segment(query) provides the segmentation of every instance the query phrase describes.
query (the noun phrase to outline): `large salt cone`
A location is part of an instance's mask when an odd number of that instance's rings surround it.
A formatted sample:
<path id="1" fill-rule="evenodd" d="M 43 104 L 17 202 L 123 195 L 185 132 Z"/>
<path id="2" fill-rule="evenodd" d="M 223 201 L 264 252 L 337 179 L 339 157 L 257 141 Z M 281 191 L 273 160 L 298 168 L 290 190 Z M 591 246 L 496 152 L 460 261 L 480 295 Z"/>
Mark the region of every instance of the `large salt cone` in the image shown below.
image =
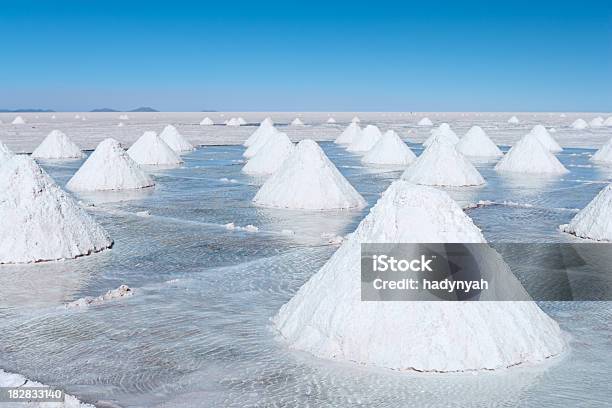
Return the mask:
<path id="1" fill-rule="evenodd" d="M 32 158 L 22 155 L 16 155 L 0 166 L 0 263 L 26 263 L 73 258 L 98 252 L 111 246 L 112 240 L 100 225 L 80 207 L 72 197 L 61 189 L 36 163 Z"/>
<path id="2" fill-rule="evenodd" d="M 516 143 L 500 161 L 495 167 L 495 170 L 502 172 L 520 173 L 544 175 L 557 175 L 569 172 L 558 159 L 542 144 L 534 133 L 529 133 Z"/>
<path id="3" fill-rule="evenodd" d="M 407 170 L 402 174 L 401 178 L 416 184 L 436 186 L 476 186 L 485 184 L 485 181 L 478 171 L 467 158 L 457 151 L 454 145 L 443 139 L 439 139 L 429 146 Z"/>
<path id="4" fill-rule="evenodd" d="M 561 230 L 579 237 L 589 239 L 600 241 L 612 241 L 612 185 L 608 185 L 583 209 L 577 213 L 570 223 L 560 226 Z"/>
<path id="5" fill-rule="evenodd" d="M 65 187 L 70 190 L 87 192 L 98 191 L 139 189 L 154 186 L 154 181 L 145 173 L 141 169 L 138 165 L 127 153 L 116 140 L 110 138 L 102 141 L 69 181 Z"/>
<path id="6" fill-rule="evenodd" d="M 71 140 L 68 137 L 65 133 L 59 130 L 52 130 L 43 141 L 32 153 L 32 157 L 43 159 L 81 159 L 85 156 L 79 147 Z"/>
<path id="7" fill-rule="evenodd" d="M 273 175 L 269 177 L 254 197 L 253 202 L 257 205 L 266 207 L 311 210 L 325 210 L 363 208 L 366 204 L 365 200 L 351 185 L 328 158 L 316 142 L 306 139 L 297 144 L 293 152 Z"/>
<path id="8" fill-rule="evenodd" d="M 567 347 L 559 326 L 532 301 L 507 302 L 375 302 L 361 301 L 360 265 L 361 261 L 360 243 L 484 243 L 485 239 L 471 220 L 445 192 L 399 180 L 392 183 L 356 230 L 323 267 L 280 310 L 273 323 L 291 348 L 308 352 L 319 357 L 393 369 L 435 372 L 448 372 L 501 369 L 523 364 L 537 363 L 559 354 Z M 498 266 L 499 286 L 520 285 L 497 254 L 493 252 L 487 258 Z"/>

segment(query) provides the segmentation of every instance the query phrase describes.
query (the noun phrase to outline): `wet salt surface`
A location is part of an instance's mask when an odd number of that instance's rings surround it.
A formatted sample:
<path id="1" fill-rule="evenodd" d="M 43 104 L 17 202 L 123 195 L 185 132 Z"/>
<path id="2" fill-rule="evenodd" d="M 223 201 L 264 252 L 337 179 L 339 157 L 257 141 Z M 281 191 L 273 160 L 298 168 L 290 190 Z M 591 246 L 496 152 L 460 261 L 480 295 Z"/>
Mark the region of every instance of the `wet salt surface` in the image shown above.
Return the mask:
<path id="1" fill-rule="evenodd" d="M 544 365 L 491 373 L 444 375 L 393 372 L 319 360 L 302 353 L 287 350 L 276 338 L 269 319 L 330 256 L 336 248 L 327 244 L 329 234 L 342 235 L 352 231 L 366 211 L 312 213 L 255 208 L 249 203 L 262 181 L 241 174 L 241 146 L 209 146 L 186 156 L 184 167 L 156 172 L 157 188 L 134 195 L 90 195 L 80 197 L 115 239 L 113 250 L 71 261 L 0 268 L 0 367 L 61 388 L 87 402 L 110 401 L 122 406 L 386 406 L 556 406 L 560 405 L 603 406 L 611 400 L 612 303 L 608 302 L 542 302 L 543 309 L 558 321 L 571 338 L 571 352 Z M 447 190 L 464 206 L 482 200 L 515 205 L 488 205 L 467 210 L 489 241 L 530 242 L 573 242 L 579 239 L 558 232 L 557 225 L 567 222 L 606 185 L 612 173 L 589 165 L 588 156 L 593 150 L 567 149 L 558 156 L 572 172 L 557 179 L 500 176 L 492 170 L 494 163 L 477 164 L 487 182 L 485 187 Z M 401 172 L 363 167 L 357 157 L 330 143 L 322 143 L 323 149 L 370 204 Z M 97 296 L 122 284 L 136 288 L 136 295 L 79 310 L 67 310 L 60 305 L 85 296 Z M 45 163 L 45 169 L 63 186 L 81 163 L 77 162 Z M 256 233 L 224 228 L 229 221 L 241 226 L 252 224 L 261 230 Z M 136 215 L 148 210 L 149 218 Z M 296 234 L 282 233 L 288 228 Z"/>

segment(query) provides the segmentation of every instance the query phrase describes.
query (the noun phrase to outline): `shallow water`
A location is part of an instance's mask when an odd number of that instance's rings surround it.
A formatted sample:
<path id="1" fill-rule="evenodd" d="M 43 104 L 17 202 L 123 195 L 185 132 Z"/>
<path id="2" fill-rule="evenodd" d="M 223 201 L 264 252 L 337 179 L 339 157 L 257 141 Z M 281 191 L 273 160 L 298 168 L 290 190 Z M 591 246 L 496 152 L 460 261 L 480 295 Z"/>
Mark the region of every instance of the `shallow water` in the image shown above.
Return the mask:
<path id="1" fill-rule="evenodd" d="M 439 375 L 394 372 L 320 360 L 285 348 L 276 338 L 269 319 L 313 273 L 321 267 L 337 247 L 328 244 L 330 237 L 351 232 L 367 211 L 307 212 L 256 208 L 249 203 L 262 181 L 242 174 L 241 146 L 208 146 L 186 156 L 184 167 L 156 172 L 157 188 L 135 196 L 113 195 L 86 195 L 79 198 L 95 205 L 88 208 L 116 240 L 112 250 L 75 260 L 34 265 L 0 267 L 0 367 L 49 384 L 58 386 L 88 402 L 111 401 L 121 406 L 145 407 L 158 406 L 401 406 L 603 406 L 612 399 L 609 383 L 612 376 L 612 302 L 552 302 L 540 304 L 571 337 L 571 352 L 542 366 L 518 368 L 496 373 Z M 559 232 L 558 225 L 569 221 L 609 180 L 611 172 L 590 165 L 588 158 L 593 150 L 567 149 L 558 156 L 572 172 L 558 179 L 500 176 L 493 171 L 494 162 L 477 164 L 487 182 L 485 187 L 447 190 L 464 206 L 484 199 L 491 204 L 466 210 L 490 242 L 573 242 L 579 239 Z M 373 169 L 361 165 L 358 158 L 331 143 L 321 145 L 338 167 L 372 206 L 381 192 L 401 174 L 401 170 Z M 86 296 L 96 296 L 125 283 L 136 289 L 135 296 L 79 310 L 61 308 L 64 303 Z M 46 170 L 63 186 L 81 163 L 77 162 L 43 163 Z M 256 225 L 259 233 L 226 229 L 224 225 L 231 222 L 238 226 Z M 149 211 L 150 217 L 137 216 L 140 211 Z"/>

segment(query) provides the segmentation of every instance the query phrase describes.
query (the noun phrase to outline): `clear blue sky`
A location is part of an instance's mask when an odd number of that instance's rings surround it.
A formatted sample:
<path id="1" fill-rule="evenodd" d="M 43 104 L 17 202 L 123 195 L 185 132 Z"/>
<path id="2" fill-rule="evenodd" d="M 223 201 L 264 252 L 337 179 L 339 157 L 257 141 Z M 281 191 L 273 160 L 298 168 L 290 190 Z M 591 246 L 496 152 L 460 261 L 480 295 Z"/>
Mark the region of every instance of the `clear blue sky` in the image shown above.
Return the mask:
<path id="1" fill-rule="evenodd" d="M 46 1 L 0 0 L 0 108 L 42 107 L 58 110 L 86 110 L 102 107 L 124 109 L 148 105 L 161 110 L 213 110 L 400 111 L 492 111 L 507 110 L 612 111 L 612 1 L 401 1 L 310 1 L 306 2 L 224 1 Z"/>

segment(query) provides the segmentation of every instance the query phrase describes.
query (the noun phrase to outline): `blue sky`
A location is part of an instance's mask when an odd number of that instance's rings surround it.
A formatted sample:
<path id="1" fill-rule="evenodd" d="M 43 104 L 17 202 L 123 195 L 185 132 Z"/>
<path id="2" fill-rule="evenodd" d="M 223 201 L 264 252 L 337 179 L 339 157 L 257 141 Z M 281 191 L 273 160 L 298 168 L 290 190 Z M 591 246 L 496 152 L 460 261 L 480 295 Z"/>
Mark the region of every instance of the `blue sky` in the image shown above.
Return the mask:
<path id="1" fill-rule="evenodd" d="M 86 110 L 102 107 L 126 109 L 147 105 L 163 110 L 372 111 L 612 111 L 612 1 L 465 1 L 339 2 L 314 0 L 309 2 L 207 1 L 8 1 L 0 0 L 0 108 L 42 107 L 58 110 Z"/>

